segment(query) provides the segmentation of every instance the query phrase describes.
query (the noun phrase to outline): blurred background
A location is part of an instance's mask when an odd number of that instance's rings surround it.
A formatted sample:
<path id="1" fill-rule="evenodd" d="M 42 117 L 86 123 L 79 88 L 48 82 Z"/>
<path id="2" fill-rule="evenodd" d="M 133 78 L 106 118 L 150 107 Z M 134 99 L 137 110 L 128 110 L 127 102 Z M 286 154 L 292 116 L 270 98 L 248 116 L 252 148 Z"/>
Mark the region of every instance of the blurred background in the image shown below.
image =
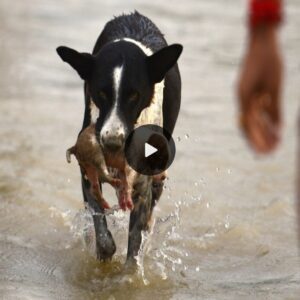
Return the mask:
<path id="1" fill-rule="evenodd" d="M 0 0 L 0 284 L 0 299 L 162 299 L 300 299 L 300 277 L 296 233 L 294 193 L 297 112 L 300 104 L 300 4 L 298 0 L 286 0 L 286 22 L 280 31 L 285 62 L 284 105 L 285 128 L 282 145 L 275 154 L 267 158 L 256 156 L 249 150 L 237 127 L 235 88 L 240 62 L 246 42 L 246 15 L 247 1 L 229 0 L 181 1 L 61 0 Z M 105 23 L 115 16 L 135 10 L 147 16 L 161 29 L 169 43 L 177 42 L 184 45 L 184 51 L 179 61 L 183 85 L 181 112 L 174 135 L 177 144 L 177 155 L 169 173 L 170 178 L 155 213 L 155 221 L 152 234 L 146 235 L 138 259 L 139 267 L 136 273 L 129 272 L 123 265 L 126 257 L 128 213 L 119 212 L 109 216 L 108 221 L 117 245 L 117 252 L 111 263 L 99 263 L 94 257 L 94 245 L 91 216 L 84 211 L 77 163 L 67 164 L 65 160 L 65 150 L 74 143 L 82 124 L 84 104 L 82 83 L 77 74 L 56 55 L 55 48 L 60 45 L 66 45 L 81 51 L 90 52 Z M 112 190 L 107 186 L 104 191 L 110 203 L 117 202 Z"/>

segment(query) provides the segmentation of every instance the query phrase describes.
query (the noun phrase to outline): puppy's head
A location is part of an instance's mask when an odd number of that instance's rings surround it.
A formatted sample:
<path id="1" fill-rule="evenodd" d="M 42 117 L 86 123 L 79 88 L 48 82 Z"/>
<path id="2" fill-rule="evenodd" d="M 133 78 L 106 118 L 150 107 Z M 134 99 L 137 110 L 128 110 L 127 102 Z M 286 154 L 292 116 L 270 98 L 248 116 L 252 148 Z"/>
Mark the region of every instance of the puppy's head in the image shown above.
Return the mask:
<path id="1" fill-rule="evenodd" d="M 122 150 L 127 136 L 133 129 L 138 118 L 143 109 L 150 105 L 154 90 L 154 85 L 163 80 L 167 72 L 174 66 L 182 51 L 182 46 L 177 44 L 168 46 L 149 56 L 137 44 L 123 40 L 107 44 L 95 55 L 85 53 L 80 53 L 67 47 L 62 46 L 57 48 L 58 55 L 75 69 L 81 78 L 87 82 L 88 92 L 92 100 L 99 109 L 99 115 L 96 122 L 96 127 L 97 137 L 105 150 L 112 152 Z"/>

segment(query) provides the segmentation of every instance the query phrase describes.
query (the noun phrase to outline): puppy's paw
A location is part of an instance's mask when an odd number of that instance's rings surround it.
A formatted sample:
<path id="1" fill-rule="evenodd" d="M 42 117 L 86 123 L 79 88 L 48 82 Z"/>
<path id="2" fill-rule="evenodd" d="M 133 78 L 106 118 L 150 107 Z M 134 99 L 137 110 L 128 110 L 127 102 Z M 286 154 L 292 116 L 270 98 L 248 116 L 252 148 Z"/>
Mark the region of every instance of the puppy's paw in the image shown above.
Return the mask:
<path id="1" fill-rule="evenodd" d="M 107 201 L 103 199 L 102 203 L 101 204 L 102 208 L 105 209 L 110 209 L 110 206 Z"/>
<path id="2" fill-rule="evenodd" d="M 123 194 L 122 193 L 119 197 L 119 204 L 120 208 L 124 211 L 126 211 L 127 206 L 126 199 L 125 195 Z"/>
<path id="3" fill-rule="evenodd" d="M 120 187 L 122 182 L 120 179 L 113 178 L 110 183 L 112 183 L 110 184 L 114 187 Z"/>
<path id="4" fill-rule="evenodd" d="M 126 206 L 129 210 L 133 210 L 134 207 L 132 199 L 130 196 L 127 196 L 126 199 Z"/>

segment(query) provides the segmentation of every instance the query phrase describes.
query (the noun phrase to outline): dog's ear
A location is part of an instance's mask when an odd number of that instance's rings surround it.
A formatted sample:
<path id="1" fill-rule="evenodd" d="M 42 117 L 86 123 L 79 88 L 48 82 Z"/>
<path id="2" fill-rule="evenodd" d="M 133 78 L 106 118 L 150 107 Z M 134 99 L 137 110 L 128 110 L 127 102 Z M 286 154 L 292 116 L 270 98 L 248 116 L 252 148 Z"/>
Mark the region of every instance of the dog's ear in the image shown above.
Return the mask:
<path id="1" fill-rule="evenodd" d="M 94 59 L 92 55 L 87 53 L 80 53 L 73 49 L 63 46 L 59 46 L 56 50 L 58 54 L 64 62 L 66 62 L 72 66 L 78 73 L 80 77 L 84 80 L 86 80 L 90 78 L 92 72 Z"/>
<path id="2" fill-rule="evenodd" d="M 179 44 L 173 44 L 162 49 L 147 58 L 147 63 L 150 81 L 153 83 L 157 83 L 161 81 L 162 81 L 166 74 L 174 65 L 177 61 L 183 49 L 183 46 Z"/>

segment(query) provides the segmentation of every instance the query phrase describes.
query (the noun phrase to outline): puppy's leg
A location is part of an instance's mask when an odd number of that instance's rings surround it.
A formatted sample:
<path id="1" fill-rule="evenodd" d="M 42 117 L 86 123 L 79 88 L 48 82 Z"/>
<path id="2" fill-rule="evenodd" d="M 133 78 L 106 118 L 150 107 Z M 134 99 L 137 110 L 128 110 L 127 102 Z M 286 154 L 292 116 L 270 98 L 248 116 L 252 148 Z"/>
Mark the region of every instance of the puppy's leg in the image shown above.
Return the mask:
<path id="1" fill-rule="evenodd" d="M 126 205 L 128 209 L 132 210 L 133 208 L 133 202 L 132 198 L 133 188 L 134 183 L 137 178 L 138 175 L 135 170 L 134 170 L 128 165 L 126 165 L 125 170 L 125 183 L 127 188 L 126 201 Z"/>
<path id="2" fill-rule="evenodd" d="M 138 180 L 134 187 L 133 193 L 133 197 L 134 207 L 130 215 L 129 231 L 128 244 L 127 261 L 134 261 L 134 257 L 137 256 L 141 243 L 141 232 L 149 229 L 149 222 L 151 218 L 152 212 L 152 191 L 151 187 L 152 183 L 152 177 L 139 175 Z"/>
<path id="3" fill-rule="evenodd" d="M 133 208 L 133 203 L 132 198 L 133 186 L 134 180 L 136 176 L 136 172 L 128 166 L 125 167 L 125 172 L 121 172 L 120 175 L 121 180 L 122 184 L 119 190 L 119 204 L 122 210 L 126 210 L 126 208 L 130 209 L 131 211 Z"/>
<path id="4" fill-rule="evenodd" d="M 119 188 L 118 198 L 119 205 L 122 210 L 125 211 L 127 207 L 126 202 L 127 202 L 126 199 L 127 197 L 128 187 L 125 174 L 122 172 L 118 173 L 120 174 L 121 181 L 122 183 Z"/>
<path id="5" fill-rule="evenodd" d="M 71 163 L 71 154 L 75 155 L 76 151 L 76 146 L 74 146 L 72 147 L 68 149 L 67 148 L 66 154 L 66 158 L 68 163 Z"/>
<path id="6" fill-rule="evenodd" d="M 121 180 L 117 178 L 113 178 L 109 173 L 106 167 L 105 170 L 101 170 L 99 175 L 101 182 L 106 182 L 110 184 L 114 187 L 119 187 L 121 184 Z"/>
<path id="7" fill-rule="evenodd" d="M 110 207 L 109 205 L 104 198 L 100 190 L 100 187 L 98 175 L 98 171 L 95 167 L 89 166 L 85 166 L 84 168 L 86 172 L 87 177 L 91 184 L 91 188 L 94 195 L 103 209 L 109 209 Z"/>
<path id="8" fill-rule="evenodd" d="M 94 158 L 94 160 L 93 162 L 95 166 L 98 170 L 98 174 L 101 182 L 106 182 L 110 184 L 114 187 L 119 187 L 121 183 L 121 180 L 116 178 L 113 178 L 110 174 L 107 168 L 103 154 L 100 151 L 98 155 L 98 156 Z"/>

